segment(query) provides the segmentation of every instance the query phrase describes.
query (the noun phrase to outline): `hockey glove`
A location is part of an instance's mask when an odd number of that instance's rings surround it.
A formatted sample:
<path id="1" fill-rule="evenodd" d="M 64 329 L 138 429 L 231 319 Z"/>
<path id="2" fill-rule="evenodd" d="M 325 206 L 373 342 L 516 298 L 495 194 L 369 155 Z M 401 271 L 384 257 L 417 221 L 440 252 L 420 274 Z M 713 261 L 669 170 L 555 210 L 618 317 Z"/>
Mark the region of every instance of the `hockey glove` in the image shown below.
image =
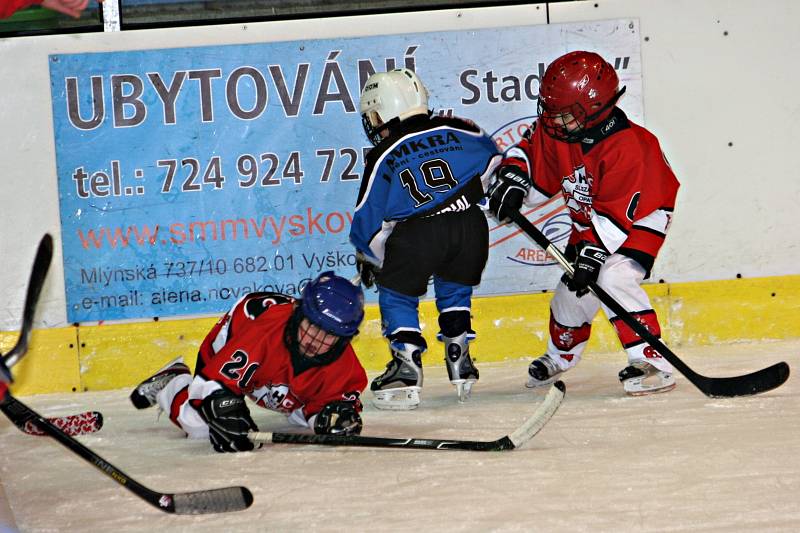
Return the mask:
<path id="1" fill-rule="evenodd" d="M 607 251 L 600 246 L 586 242 L 582 242 L 577 245 L 577 257 L 574 263 L 574 272 L 571 280 L 566 281 L 567 287 L 572 291 L 576 292 L 576 296 L 582 296 L 589 292 L 589 284 L 597 282 L 599 272 L 609 255 Z"/>
<path id="2" fill-rule="evenodd" d="M 254 444 L 247 439 L 248 431 L 257 431 L 258 429 L 251 417 L 247 406 L 243 397 L 237 396 L 227 390 L 221 389 L 215 391 L 202 400 L 201 413 L 209 427 L 209 438 L 216 452 L 232 452 L 249 451 L 254 449 Z"/>
<path id="3" fill-rule="evenodd" d="M 487 194 L 489 201 L 489 211 L 495 215 L 498 221 L 503 222 L 510 220 L 510 214 L 515 211 L 519 211 L 531 187 L 531 180 L 519 167 L 512 165 L 506 165 L 499 168 L 496 173 L 496 180 L 488 189 Z"/>
<path id="4" fill-rule="evenodd" d="M 363 423 L 354 403 L 347 401 L 335 401 L 325 405 L 321 411 L 317 414 L 314 424 L 314 430 L 316 434 L 351 435 L 359 435 L 362 429 Z"/>
<path id="5" fill-rule="evenodd" d="M 371 288 L 375 284 L 376 278 L 380 271 L 379 267 L 373 263 L 369 261 L 363 253 L 357 251 L 356 256 L 356 267 L 361 279 L 361 283 L 367 288 Z"/>

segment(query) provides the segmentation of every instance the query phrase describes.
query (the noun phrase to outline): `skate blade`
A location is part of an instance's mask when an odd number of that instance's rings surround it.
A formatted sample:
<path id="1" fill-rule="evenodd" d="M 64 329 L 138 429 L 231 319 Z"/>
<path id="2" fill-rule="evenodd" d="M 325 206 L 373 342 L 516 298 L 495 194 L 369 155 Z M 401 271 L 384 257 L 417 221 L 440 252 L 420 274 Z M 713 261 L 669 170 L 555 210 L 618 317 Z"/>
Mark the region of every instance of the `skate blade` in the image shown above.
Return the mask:
<path id="1" fill-rule="evenodd" d="M 533 389 L 538 388 L 549 385 L 553 383 L 559 379 L 560 374 L 543 381 L 536 380 L 529 376 L 527 381 L 525 385 L 526 388 Z"/>
<path id="2" fill-rule="evenodd" d="M 459 403 L 464 403 L 471 398 L 471 394 L 472 388 L 476 380 L 455 380 L 450 382 L 456 387 L 456 390 Z"/>
<path id="3" fill-rule="evenodd" d="M 622 382 L 625 392 L 631 396 L 641 396 L 669 392 L 675 388 L 676 384 L 673 375 L 663 375 L 659 372 L 655 371 L 642 376 L 626 380 Z"/>
<path id="4" fill-rule="evenodd" d="M 419 406 L 420 400 L 419 394 L 421 389 L 420 387 L 402 387 L 404 388 L 389 389 L 377 391 L 372 391 L 373 395 L 372 403 L 377 409 L 384 410 L 411 410 L 415 409 Z"/>
<path id="5" fill-rule="evenodd" d="M 627 395 L 636 397 L 640 396 L 644 396 L 664 393 L 672 391 L 676 387 L 676 383 L 672 383 L 672 384 L 661 387 L 656 386 L 648 388 L 644 387 L 631 390 L 625 387 L 625 391 Z"/>

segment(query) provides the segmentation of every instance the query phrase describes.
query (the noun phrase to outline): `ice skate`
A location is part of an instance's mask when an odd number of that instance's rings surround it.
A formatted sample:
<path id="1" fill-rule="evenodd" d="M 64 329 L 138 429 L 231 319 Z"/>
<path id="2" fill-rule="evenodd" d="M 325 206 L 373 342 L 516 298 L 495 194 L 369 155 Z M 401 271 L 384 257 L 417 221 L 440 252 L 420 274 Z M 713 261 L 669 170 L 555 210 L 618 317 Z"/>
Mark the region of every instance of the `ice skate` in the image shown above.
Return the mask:
<path id="1" fill-rule="evenodd" d="M 133 405 L 138 409 L 143 409 L 151 407 L 156 404 L 156 397 L 161 390 L 175 377 L 179 375 L 191 373 L 188 367 L 183 361 L 182 356 L 179 356 L 165 365 L 154 374 L 139 384 L 130 395 L 130 399 Z"/>
<path id="2" fill-rule="evenodd" d="M 637 396 L 668 392 L 675 388 L 676 385 L 673 373 L 660 370 L 646 361 L 642 360 L 633 363 L 619 372 L 619 378 L 622 383 L 626 393 L 633 396 Z"/>
<path id="3" fill-rule="evenodd" d="M 563 371 L 558 366 L 549 355 L 546 354 L 537 358 L 529 365 L 528 372 L 528 380 L 526 384 L 526 388 L 535 388 L 547 385 L 555 382 Z"/>
<path id="4" fill-rule="evenodd" d="M 422 348 L 413 344 L 405 343 L 390 343 L 392 358 L 384 372 L 373 380 L 370 387 L 374 397 L 373 402 L 376 408 L 388 410 L 409 410 L 417 408 L 420 402 L 419 394 L 422 386 L 423 374 L 421 360 Z"/>
<path id="5" fill-rule="evenodd" d="M 457 337 L 451 338 L 442 336 L 442 340 L 445 344 L 445 360 L 450 381 L 456 388 L 459 402 L 464 402 L 470 397 L 472 388 L 474 384 L 479 378 L 479 372 L 475 367 L 469 353 L 467 337 L 468 333 L 465 333 Z"/>

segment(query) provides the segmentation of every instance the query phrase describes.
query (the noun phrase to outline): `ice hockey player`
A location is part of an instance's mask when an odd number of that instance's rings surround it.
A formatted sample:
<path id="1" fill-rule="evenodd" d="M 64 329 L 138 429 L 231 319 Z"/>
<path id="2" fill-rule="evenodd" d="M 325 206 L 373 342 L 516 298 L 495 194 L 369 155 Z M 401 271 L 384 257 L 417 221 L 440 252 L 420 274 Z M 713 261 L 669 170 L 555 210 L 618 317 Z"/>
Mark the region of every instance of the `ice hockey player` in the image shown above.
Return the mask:
<path id="1" fill-rule="evenodd" d="M 277 293 L 251 293 L 240 300 L 213 327 L 200 346 L 194 376 L 179 357 L 135 388 L 130 398 L 134 406 L 143 409 L 157 404 L 189 438 L 208 438 L 217 452 L 252 451 L 253 445 L 247 438 L 247 432 L 257 430 L 245 401 L 245 394 L 259 406 L 286 414 L 290 423 L 313 429 L 318 434 L 359 434 L 362 427 L 360 395 L 367 383 L 367 377 L 350 343 L 364 316 L 362 289 L 332 272 L 324 272 L 305 286 L 299 300 Z"/>
<path id="2" fill-rule="evenodd" d="M 506 220 L 510 211 L 541 203 L 560 193 L 564 198 L 573 225 L 565 255 L 574 262 L 575 276 L 563 276 L 550 303 L 549 341 L 546 353 L 532 362 L 528 370 L 528 387 L 536 387 L 551 383 L 562 373 L 578 363 L 589 339 L 592 319 L 600 309 L 600 301 L 587 288 L 589 281 L 596 282 L 657 337 L 661 334 L 658 320 L 647 295 L 640 285 L 649 274 L 669 228 L 679 184 L 664 156 L 655 135 L 631 121 L 616 104 L 624 92 L 614 68 L 595 52 L 575 51 L 560 57 L 548 66 L 542 78 L 538 103 L 538 117 L 520 143 L 508 150 L 489 191 L 490 209 L 500 221 Z M 670 391 L 675 385 L 672 366 L 609 310 L 603 308 L 627 353 L 628 365 L 618 375 L 626 392 L 635 395 Z"/>
<path id="3" fill-rule="evenodd" d="M 422 355 L 428 347 L 421 333 L 418 311 L 419 298 L 425 294 L 432 275 L 440 330 L 438 338 L 443 342 L 448 375 L 463 402 L 480 376 L 471 359 L 468 345 L 476 333 L 471 328 L 471 300 L 473 287 L 479 283 L 488 257 L 488 223 L 478 204 L 485 197 L 485 187 L 501 157 L 492 139 L 473 123 L 460 119 L 432 115 L 428 108 L 428 92 L 417 74 L 409 69 L 402 68 L 372 75 L 365 84 L 359 101 L 363 127 L 374 148 L 368 153 L 349 238 L 357 250 L 358 269 L 365 287 L 377 284 L 383 331 L 389 342 L 391 358 L 384 373 L 374 379 L 370 386 L 376 407 L 384 409 L 415 409 L 420 403 L 419 395 L 423 382 Z"/>

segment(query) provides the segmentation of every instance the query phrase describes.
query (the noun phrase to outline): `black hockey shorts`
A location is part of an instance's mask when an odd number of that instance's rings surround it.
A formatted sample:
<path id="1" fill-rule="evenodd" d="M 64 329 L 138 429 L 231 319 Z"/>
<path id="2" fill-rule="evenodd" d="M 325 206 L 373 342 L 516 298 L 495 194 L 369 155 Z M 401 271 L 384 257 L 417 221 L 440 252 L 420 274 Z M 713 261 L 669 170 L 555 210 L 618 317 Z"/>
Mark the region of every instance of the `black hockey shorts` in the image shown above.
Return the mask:
<path id="1" fill-rule="evenodd" d="M 485 216 L 478 206 L 473 205 L 465 211 L 412 219 L 397 223 L 386 242 L 383 268 L 377 278 L 378 285 L 409 296 L 421 296 L 425 294 L 430 276 L 435 275 L 443 280 L 471 286 L 479 285 L 488 257 L 488 224 Z"/>

